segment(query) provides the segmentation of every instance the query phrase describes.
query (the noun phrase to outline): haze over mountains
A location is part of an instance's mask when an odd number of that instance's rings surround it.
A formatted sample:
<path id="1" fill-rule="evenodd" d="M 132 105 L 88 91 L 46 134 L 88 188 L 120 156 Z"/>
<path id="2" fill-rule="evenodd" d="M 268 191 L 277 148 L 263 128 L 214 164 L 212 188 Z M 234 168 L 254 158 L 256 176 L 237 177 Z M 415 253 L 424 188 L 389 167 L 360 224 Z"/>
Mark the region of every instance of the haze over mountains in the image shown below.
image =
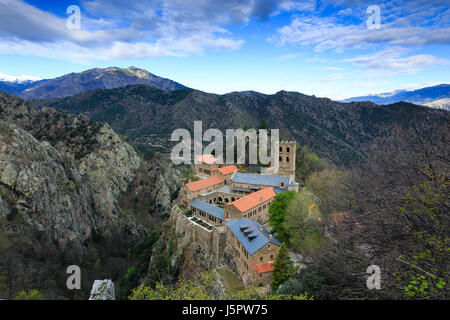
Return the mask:
<path id="1" fill-rule="evenodd" d="M 370 101 L 379 104 L 389 104 L 403 101 L 426 106 L 448 110 L 450 110 L 450 84 L 439 84 L 441 85 L 432 86 L 410 91 L 406 90 L 399 90 L 392 92 L 365 96 L 355 97 L 343 100 L 343 102 L 360 101 Z"/>
<path id="2" fill-rule="evenodd" d="M 157 76 L 145 70 L 134 67 L 122 68 L 111 67 L 102 69 L 98 68 L 92 69 L 79 73 L 72 73 L 56 78 L 37 81 L 27 81 L 23 82 L 13 81 L 0 81 L 0 90 L 17 95 L 25 99 L 43 99 L 65 97 L 84 92 L 97 89 L 108 89 L 135 84 L 144 84 L 152 86 L 162 90 L 166 90 L 170 91 L 184 88 L 186 87 L 174 81 Z"/>

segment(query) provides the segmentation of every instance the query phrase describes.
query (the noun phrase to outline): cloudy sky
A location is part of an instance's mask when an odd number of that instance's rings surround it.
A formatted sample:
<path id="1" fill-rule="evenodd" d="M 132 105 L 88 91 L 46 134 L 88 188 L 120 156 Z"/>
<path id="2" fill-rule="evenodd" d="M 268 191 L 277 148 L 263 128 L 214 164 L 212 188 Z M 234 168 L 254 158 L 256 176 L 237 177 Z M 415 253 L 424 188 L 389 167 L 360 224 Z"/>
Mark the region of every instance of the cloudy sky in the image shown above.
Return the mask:
<path id="1" fill-rule="evenodd" d="M 217 93 L 252 90 L 268 93 L 286 90 L 336 99 L 406 88 L 411 89 L 441 83 L 450 83 L 450 15 L 449 0 L 394 0 L 390 1 L 338 0 L 240 0 L 150 0 L 146 1 L 122 0 L 63 0 L 55 1 L 33 0 L 0 0 L 0 78 L 8 79 L 21 78 L 51 78 L 96 67 L 116 66 L 121 67 L 136 66 L 196 89 Z M 74 11 L 67 9 L 74 5 L 80 9 L 80 29 L 76 29 Z M 378 9 L 381 23 L 377 26 L 375 17 Z"/>

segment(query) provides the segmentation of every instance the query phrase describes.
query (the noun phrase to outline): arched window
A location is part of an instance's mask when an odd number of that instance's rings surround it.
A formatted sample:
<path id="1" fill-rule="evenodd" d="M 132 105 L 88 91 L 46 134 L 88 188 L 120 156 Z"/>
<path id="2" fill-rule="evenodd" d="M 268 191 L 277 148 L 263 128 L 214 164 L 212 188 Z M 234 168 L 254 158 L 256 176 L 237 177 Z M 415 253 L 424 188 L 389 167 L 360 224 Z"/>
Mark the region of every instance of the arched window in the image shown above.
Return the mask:
<path id="1" fill-rule="evenodd" d="M 288 152 L 290 152 L 290 148 L 288 146 L 286 150 Z"/>
<path id="2" fill-rule="evenodd" d="M 282 147 L 281 148 L 280 146 L 279 151 L 282 152 Z"/>
<path id="3" fill-rule="evenodd" d="M 289 162 L 289 157 L 286 157 L 286 162 Z"/>
<path id="4" fill-rule="evenodd" d="M 282 156 L 279 156 L 279 161 L 282 162 Z"/>

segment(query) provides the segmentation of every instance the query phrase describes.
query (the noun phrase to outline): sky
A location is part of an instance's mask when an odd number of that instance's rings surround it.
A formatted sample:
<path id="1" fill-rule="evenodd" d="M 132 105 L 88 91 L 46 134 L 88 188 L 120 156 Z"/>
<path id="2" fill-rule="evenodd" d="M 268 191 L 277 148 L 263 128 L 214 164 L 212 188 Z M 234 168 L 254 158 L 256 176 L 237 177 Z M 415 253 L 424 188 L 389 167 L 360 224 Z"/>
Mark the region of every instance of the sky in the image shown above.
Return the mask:
<path id="1" fill-rule="evenodd" d="M 146 1 L 122 0 L 60 0 L 56 1 L 34 0 L 0 0 L 0 78 L 9 80 L 54 78 L 71 72 L 79 72 L 93 68 L 134 66 L 145 69 L 157 75 L 177 81 L 189 87 L 213 93 L 253 90 L 271 95 L 283 89 L 337 100 L 357 96 L 394 91 L 400 89 L 412 89 L 443 83 L 450 83 L 450 0 L 398 0 L 388 1 L 370 0 L 277 0 L 152 0 Z"/>

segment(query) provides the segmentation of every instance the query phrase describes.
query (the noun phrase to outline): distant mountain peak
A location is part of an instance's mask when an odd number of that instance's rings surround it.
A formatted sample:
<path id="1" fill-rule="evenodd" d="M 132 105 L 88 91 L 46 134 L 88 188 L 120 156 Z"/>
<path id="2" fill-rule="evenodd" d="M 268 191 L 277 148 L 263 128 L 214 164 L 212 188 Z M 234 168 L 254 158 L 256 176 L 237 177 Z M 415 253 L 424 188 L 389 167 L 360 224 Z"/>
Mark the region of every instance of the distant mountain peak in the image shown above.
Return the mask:
<path id="1" fill-rule="evenodd" d="M 9 82 L 0 83 L 0 89 L 10 93 L 16 94 L 26 99 L 45 99 L 66 97 L 92 90 L 103 89 L 111 89 L 131 85 L 141 84 L 151 86 L 164 91 L 172 91 L 186 88 L 185 86 L 169 79 L 163 78 L 155 75 L 146 70 L 132 66 L 125 68 L 116 67 L 98 68 L 94 68 L 78 73 L 70 73 L 57 78 L 44 80 L 19 86 Z"/>
<path id="2" fill-rule="evenodd" d="M 435 108 L 450 110 L 450 105 L 448 102 L 450 99 L 450 84 L 442 84 L 412 90 L 398 90 L 386 93 L 355 97 L 343 100 L 343 102 L 353 102 L 370 101 L 379 104 L 390 104 L 402 101 Z"/>

